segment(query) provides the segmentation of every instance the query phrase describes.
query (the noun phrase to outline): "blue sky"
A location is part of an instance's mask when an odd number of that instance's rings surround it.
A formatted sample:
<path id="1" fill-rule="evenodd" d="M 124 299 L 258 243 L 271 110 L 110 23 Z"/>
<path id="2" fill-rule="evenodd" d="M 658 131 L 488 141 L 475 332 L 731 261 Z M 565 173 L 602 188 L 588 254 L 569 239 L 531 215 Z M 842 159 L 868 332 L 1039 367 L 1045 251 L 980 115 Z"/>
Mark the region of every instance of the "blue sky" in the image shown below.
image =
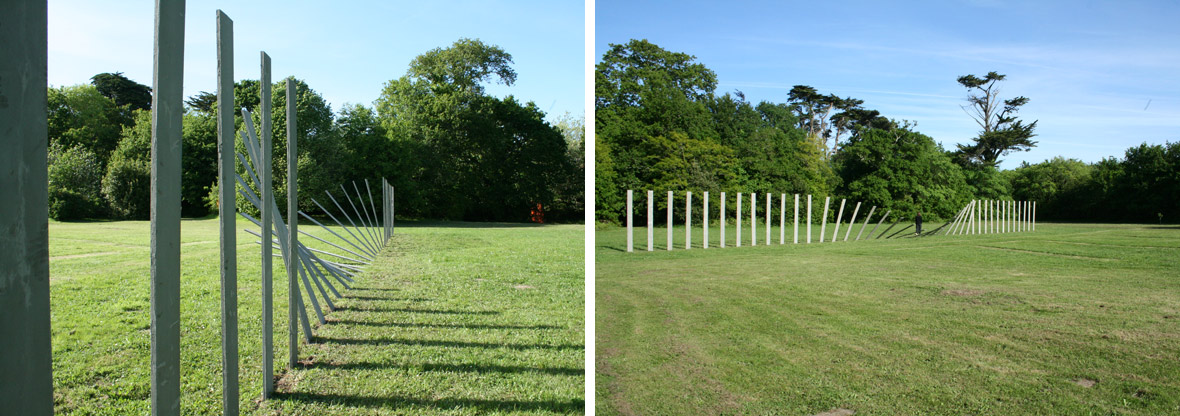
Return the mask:
<path id="1" fill-rule="evenodd" d="M 386 81 L 403 76 L 411 59 L 433 48 L 448 46 L 462 37 L 475 38 L 502 47 L 513 56 L 518 77 L 514 86 L 491 85 L 487 92 L 502 97 L 511 94 L 523 101 L 533 101 L 553 119 L 567 112 L 581 117 L 585 104 L 584 5 L 580 2 L 522 1 L 211 1 L 191 0 L 187 2 L 184 88 L 186 97 L 201 91 L 216 92 L 216 9 L 222 9 L 235 23 L 235 79 L 259 79 L 259 50 L 265 50 L 272 58 L 273 80 L 292 75 L 305 80 L 338 111 L 345 102 L 371 106 Z M 120 71 L 130 78 L 150 87 L 152 80 L 154 1 L 49 1 L 49 83 L 54 86 L 88 83 L 93 74 Z"/>
<path id="2" fill-rule="evenodd" d="M 917 129 L 950 149 L 973 138 L 980 130 L 961 108 L 967 91 L 955 82 L 957 76 L 995 71 L 1007 75 L 1000 97 L 1028 96 L 1032 101 L 1019 113 L 1027 120 L 1039 120 L 1035 149 L 1005 156 L 1001 168 L 1012 169 L 1022 161 L 1036 163 L 1058 155 L 1093 162 L 1109 156 L 1122 157 L 1126 148 L 1145 142 L 1152 144 L 1180 141 L 1180 2 L 1005 1 L 995 0 L 910 2 L 854 2 L 820 1 L 798 2 L 688 1 L 640 3 L 616 0 L 598 0 L 595 4 L 595 60 L 599 60 L 610 44 L 645 38 L 667 50 L 689 53 L 718 74 L 718 92 L 743 91 L 750 101 L 784 102 L 792 85 L 811 85 L 821 92 L 864 99 L 865 107 L 880 110 L 886 117 L 917 121 Z"/>

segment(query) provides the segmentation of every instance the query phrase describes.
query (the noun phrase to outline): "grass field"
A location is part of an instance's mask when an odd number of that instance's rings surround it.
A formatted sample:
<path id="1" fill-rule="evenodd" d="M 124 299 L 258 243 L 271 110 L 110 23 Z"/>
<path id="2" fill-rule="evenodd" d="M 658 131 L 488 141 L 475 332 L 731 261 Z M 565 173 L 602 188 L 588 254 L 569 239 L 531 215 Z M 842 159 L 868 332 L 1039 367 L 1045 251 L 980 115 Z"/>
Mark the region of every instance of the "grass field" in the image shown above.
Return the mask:
<path id="1" fill-rule="evenodd" d="M 382 257 L 338 300 L 326 326 L 315 325 L 316 343 L 301 345 L 301 366 L 289 372 L 286 368 L 286 286 L 282 262 L 275 259 L 275 368 L 280 374 L 278 398 L 260 403 L 261 320 L 258 246 L 252 236 L 238 232 L 241 413 L 245 414 L 416 414 L 581 413 L 584 402 L 583 227 L 460 223 L 402 223 Z M 50 223 L 51 296 L 55 406 L 56 414 L 101 415 L 148 414 L 150 389 L 149 312 L 150 222 Z M 185 220 L 182 226 L 182 413 L 187 414 L 219 414 L 221 409 L 220 308 L 216 219 Z M 239 231 L 249 224 L 239 220 Z"/>
<path id="2" fill-rule="evenodd" d="M 778 245 L 778 226 L 772 231 L 774 245 L 764 246 L 760 223 L 757 247 L 748 247 L 748 224 L 743 248 L 700 249 L 701 229 L 694 230 L 694 250 L 684 250 L 684 229 L 675 227 L 675 251 L 665 251 L 665 228 L 656 230 L 656 253 L 646 253 L 646 230 L 635 229 L 636 253 L 625 253 L 625 228 L 608 228 L 597 231 L 596 266 L 596 406 L 599 415 L 678 414 L 1020 414 L 1178 414 L 1180 406 L 1180 227 L 1140 225 L 1038 224 L 1036 233 L 914 238 L 792 245 L 789 228 L 786 245 Z M 713 227 L 710 246 L 716 247 L 718 230 Z"/>

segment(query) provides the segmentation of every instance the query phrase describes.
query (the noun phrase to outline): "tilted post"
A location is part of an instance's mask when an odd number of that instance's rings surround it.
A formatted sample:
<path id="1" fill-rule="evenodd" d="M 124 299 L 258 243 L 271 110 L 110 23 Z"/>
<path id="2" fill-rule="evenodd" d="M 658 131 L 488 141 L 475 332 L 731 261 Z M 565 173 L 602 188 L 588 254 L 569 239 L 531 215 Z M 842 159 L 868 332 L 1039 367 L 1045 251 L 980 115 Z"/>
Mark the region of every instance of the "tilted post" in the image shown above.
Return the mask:
<path id="1" fill-rule="evenodd" d="M 858 213 L 861 206 L 862 202 L 858 202 L 854 210 L 853 214 L 851 218 L 843 241 L 847 241 L 849 237 L 854 224 L 855 224 Z"/>
<path id="2" fill-rule="evenodd" d="M 830 204 L 831 198 L 830 196 L 825 198 L 825 204 L 822 218 L 821 219 L 821 226 L 819 242 L 822 243 L 824 242 L 824 236 L 826 232 L 826 221 Z"/>
<path id="3" fill-rule="evenodd" d="M 184 34 L 185 0 L 157 0 L 156 8 L 152 113 L 151 177 L 151 194 L 150 209 L 152 234 L 151 241 L 151 401 L 153 415 L 180 415 L 180 281 L 181 193 Z"/>
<path id="4" fill-rule="evenodd" d="M 217 10 L 218 54 L 218 122 L 219 208 L 221 298 L 223 415 L 234 416 L 239 412 L 238 365 L 237 286 L 236 265 L 236 220 L 235 163 L 234 150 L 235 134 L 234 113 L 233 40 L 232 20 L 220 10 Z"/>
<path id="5" fill-rule="evenodd" d="M 4 148 L 0 155 L 0 184 L 4 197 L 0 203 L 0 288 L 0 397 L 1 413 L 16 415 L 51 415 L 54 411 L 52 360 L 48 218 L 48 163 L 47 64 L 48 26 L 47 1 L 0 1 L 0 141 Z"/>
<path id="6" fill-rule="evenodd" d="M 842 199 L 841 202 L 837 217 L 836 222 L 834 226 L 834 232 L 831 241 L 833 243 L 837 241 L 838 232 L 842 221 L 842 215 L 845 207 L 846 199 Z"/>
<path id="7" fill-rule="evenodd" d="M 875 211 L 876 206 L 874 204 L 870 210 L 870 211 L 866 216 L 863 223 L 861 228 L 859 231 L 855 241 L 859 241 L 865 230 Z"/>

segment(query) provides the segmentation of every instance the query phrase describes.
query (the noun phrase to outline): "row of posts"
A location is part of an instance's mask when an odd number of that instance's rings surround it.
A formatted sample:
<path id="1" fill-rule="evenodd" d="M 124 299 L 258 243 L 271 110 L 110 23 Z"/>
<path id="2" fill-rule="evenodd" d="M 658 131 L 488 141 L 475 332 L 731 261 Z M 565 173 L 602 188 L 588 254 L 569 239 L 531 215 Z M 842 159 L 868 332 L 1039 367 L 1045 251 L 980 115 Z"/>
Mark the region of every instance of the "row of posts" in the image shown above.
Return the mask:
<path id="1" fill-rule="evenodd" d="M 841 199 L 833 233 L 829 241 L 848 241 L 861 208 L 862 202 L 857 202 L 842 239 L 839 233 L 847 200 Z M 628 189 L 626 205 L 627 243 L 627 252 L 634 251 L 634 191 Z M 647 195 L 647 251 L 654 251 L 654 208 L 655 198 L 654 191 L 648 190 Z M 756 246 L 758 242 L 757 223 L 757 193 L 749 193 L 749 202 L 750 246 Z M 702 248 L 709 249 L 709 191 L 702 194 Z M 685 215 L 685 249 L 692 249 L 692 192 L 686 192 Z M 779 196 L 779 244 L 786 244 L 786 211 L 788 194 L 782 192 Z M 673 221 L 674 191 L 667 191 L 667 250 L 673 250 Z M 767 193 L 765 197 L 765 245 L 772 244 L 772 208 L 773 194 Z M 720 192 L 719 218 L 720 230 L 719 247 L 726 248 L 726 192 Z M 736 238 L 734 243 L 738 247 L 742 246 L 743 193 L 738 193 L 736 200 Z M 793 194 L 793 244 L 799 244 L 800 194 Z M 813 196 L 809 194 L 806 199 L 805 243 L 812 243 L 812 206 Z M 818 242 L 825 242 L 828 213 L 832 201 L 832 197 L 825 197 Z M 864 222 L 854 241 L 860 240 L 877 207 L 873 206 L 864 218 Z M 876 226 L 868 234 L 869 239 L 889 215 L 888 210 L 879 220 Z"/>
<path id="2" fill-rule="evenodd" d="M 972 200 L 957 213 L 954 219 L 943 235 L 964 235 L 987 234 L 1036 231 L 1036 201 L 995 200 Z"/>

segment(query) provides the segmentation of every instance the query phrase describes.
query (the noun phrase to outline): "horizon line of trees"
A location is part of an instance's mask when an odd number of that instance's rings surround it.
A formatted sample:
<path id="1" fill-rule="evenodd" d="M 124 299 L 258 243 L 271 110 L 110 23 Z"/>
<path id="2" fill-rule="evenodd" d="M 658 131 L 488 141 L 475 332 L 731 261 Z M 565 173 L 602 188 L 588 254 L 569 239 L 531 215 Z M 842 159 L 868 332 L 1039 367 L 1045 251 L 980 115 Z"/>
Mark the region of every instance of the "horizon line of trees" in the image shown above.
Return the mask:
<path id="1" fill-rule="evenodd" d="M 493 81 L 511 86 L 516 78 L 511 55 L 499 47 L 471 39 L 461 39 L 449 46 L 431 49 L 413 60 L 404 76 L 388 81 L 373 107 L 348 103 L 337 112 L 304 81 L 295 79 L 298 125 L 299 209 L 313 214 L 321 212 L 313 200 L 326 204 L 326 190 L 339 197 L 342 183 L 386 178 L 398 189 L 398 216 L 454 220 L 529 221 L 531 211 L 541 205 L 547 222 L 583 219 L 584 122 L 566 113 L 551 124 L 534 102 L 521 102 L 511 95 L 501 99 L 486 94 L 482 84 Z M 95 75 L 88 84 L 48 88 L 50 217 L 59 220 L 94 219 L 147 219 L 150 199 L 151 89 L 116 72 Z M 216 94 L 203 91 L 187 99 L 183 123 L 182 216 L 200 217 L 215 213 L 217 168 Z M 272 158 L 276 201 L 286 199 L 286 81 L 281 79 L 272 86 Z M 234 83 L 235 107 L 250 110 L 256 128 L 260 128 L 260 81 L 248 79 Z M 235 146 L 238 153 L 248 154 L 240 137 L 244 125 L 240 111 L 235 111 Z M 255 215 L 257 208 L 238 197 L 237 210 Z M 240 175 L 246 171 L 236 163 Z"/>
<path id="2" fill-rule="evenodd" d="M 1132 147 L 1123 159 L 1109 158 L 1092 165 L 1064 157 L 1002 171 L 997 167 L 1003 156 L 1035 147 L 1037 121 L 1027 122 L 1018 116 L 1020 108 L 1029 102 L 1029 97 L 1000 98 L 998 84 L 1007 77 L 992 71 L 983 76 L 965 75 L 955 79 L 967 92 L 965 111 L 982 129 L 973 142 L 949 151 L 916 129 L 916 123 L 888 118 L 876 110 L 863 107 L 863 100 L 823 93 L 810 86 L 796 85 L 788 92 L 785 102 L 748 102 L 742 92 L 718 93 L 716 74 L 689 54 L 665 50 L 646 40 L 633 39 L 624 44 L 612 44 L 595 68 L 596 219 L 616 224 L 624 219 L 626 190 L 679 191 L 672 208 L 676 218 L 684 219 L 684 191 L 720 193 L 740 191 L 811 194 L 822 200 L 826 195 L 861 202 L 891 211 L 900 220 L 909 220 L 920 210 L 927 221 L 947 220 L 972 199 L 1037 200 L 1039 219 L 1148 222 L 1180 220 L 1180 143 Z M 661 212 L 667 208 L 666 197 L 655 201 Z"/>

